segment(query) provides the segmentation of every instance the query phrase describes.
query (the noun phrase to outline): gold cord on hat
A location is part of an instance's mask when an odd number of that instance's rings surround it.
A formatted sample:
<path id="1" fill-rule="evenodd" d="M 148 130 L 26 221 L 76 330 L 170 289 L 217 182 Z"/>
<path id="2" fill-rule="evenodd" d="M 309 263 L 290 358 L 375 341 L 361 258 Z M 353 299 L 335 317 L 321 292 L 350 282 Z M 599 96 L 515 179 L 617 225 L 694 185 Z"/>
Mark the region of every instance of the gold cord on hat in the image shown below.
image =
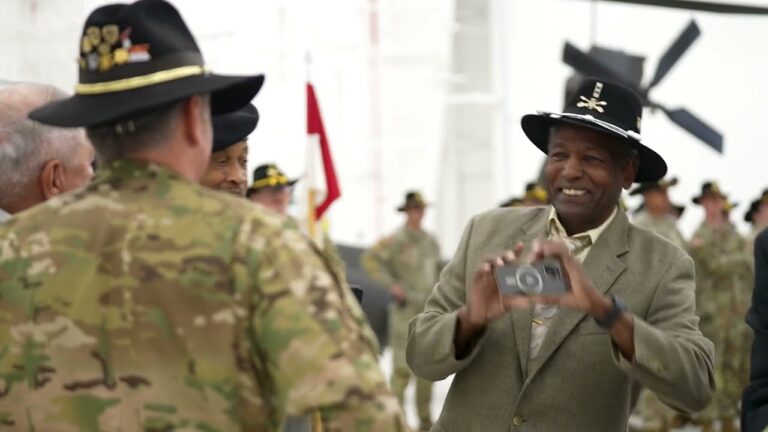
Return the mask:
<path id="1" fill-rule="evenodd" d="M 81 83 L 76 85 L 75 90 L 76 94 L 81 95 L 93 95 L 117 92 L 135 89 L 193 76 L 202 75 L 206 73 L 206 69 L 202 66 L 196 65 L 189 65 L 138 76 L 112 81 L 92 83 Z"/>

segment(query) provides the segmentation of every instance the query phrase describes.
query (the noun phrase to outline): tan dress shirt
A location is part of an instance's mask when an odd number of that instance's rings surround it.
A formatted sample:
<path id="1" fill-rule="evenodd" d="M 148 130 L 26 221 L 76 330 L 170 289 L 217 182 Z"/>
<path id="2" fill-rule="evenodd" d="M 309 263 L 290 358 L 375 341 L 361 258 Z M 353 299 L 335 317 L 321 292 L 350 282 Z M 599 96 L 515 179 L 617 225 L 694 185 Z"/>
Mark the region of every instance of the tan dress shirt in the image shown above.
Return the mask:
<path id="1" fill-rule="evenodd" d="M 599 226 L 586 232 L 577 234 L 573 236 L 568 236 L 565 229 L 559 220 L 553 206 L 549 217 L 548 226 L 548 238 L 551 240 L 560 240 L 565 242 L 574 257 L 582 263 L 588 254 L 592 246 L 613 220 L 617 214 L 618 206 L 613 212 L 608 219 Z M 533 314 L 529 355 L 529 360 L 535 359 L 538 354 L 547 333 L 558 310 L 558 307 L 553 305 L 535 305 Z"/>

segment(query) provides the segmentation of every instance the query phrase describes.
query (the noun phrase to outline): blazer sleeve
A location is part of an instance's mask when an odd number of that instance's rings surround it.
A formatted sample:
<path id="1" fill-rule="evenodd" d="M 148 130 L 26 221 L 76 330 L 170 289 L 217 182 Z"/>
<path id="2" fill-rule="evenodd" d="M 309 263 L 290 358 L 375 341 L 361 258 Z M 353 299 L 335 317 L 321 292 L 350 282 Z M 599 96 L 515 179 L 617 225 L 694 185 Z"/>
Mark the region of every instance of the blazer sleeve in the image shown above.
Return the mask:
<path id="1" fill-rule="evenodd" d="M 698 327 L 698 318 L 695 314 L 695 285 L 693 261 L 687 255 L 669 265 L 656 288 L 646 320 L 634 316 L 635 358 L 630 362 L 625 360 L 614 345 L 612 351 L 615 363 L 633 379 L 656 393 L 663 402 L 679 411 L 691 413 L 704 409 L 710 400 L 714 389 L 714 345 L 702 335 Z"/>
<path id="2" fill-rule="evenodd" d="M 457 360 L 453 341 L 457 322 L 457 310 L 466 304 L 465 284 L 467 268 L 467 252 L 474 222 L 474 217 L 465 229 L 455 255 L 441 273 L 440 277 L 422 312 L 410 322 L 406 356 L 407 364 L 417 376 L 434 381 L 441 380 L 461 370 L 473 360 L 483 339 L 474 345 L 471 353 L 461 360 Z"/>
<path id="3" fill-rule="evenodd" d="M 745 390 L 742 403 L 742 430 L 746 432 L 757 431 L 761 432 L 768 427 L 768 230 L 764 230 L 757 238 L 754 246 L 755 270 L 755 281 L 752 304 L 747 316 L 747 322 L 754 332 L 754 339 L 751 354 L 751 365 L 750 382 Z"/>

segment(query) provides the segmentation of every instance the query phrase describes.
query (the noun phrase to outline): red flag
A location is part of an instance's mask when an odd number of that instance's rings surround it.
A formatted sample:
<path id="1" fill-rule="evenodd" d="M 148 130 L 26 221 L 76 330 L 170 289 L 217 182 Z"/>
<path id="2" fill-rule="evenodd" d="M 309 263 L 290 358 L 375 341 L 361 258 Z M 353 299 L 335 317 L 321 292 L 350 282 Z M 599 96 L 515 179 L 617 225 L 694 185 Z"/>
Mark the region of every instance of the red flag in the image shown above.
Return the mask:
<path id="1" fill-rule="evenodd" d="M 307 135 L 318 134 L 323 168 L 326 186 L 326 195 L 322 202 L 316 205 L 315 218 L 320 219 L 333 202 L 340 197 L 341 193 L 337 178 L 327 137 L 323 124 L 319 107 L 312 83 L 307 83 Z"/>

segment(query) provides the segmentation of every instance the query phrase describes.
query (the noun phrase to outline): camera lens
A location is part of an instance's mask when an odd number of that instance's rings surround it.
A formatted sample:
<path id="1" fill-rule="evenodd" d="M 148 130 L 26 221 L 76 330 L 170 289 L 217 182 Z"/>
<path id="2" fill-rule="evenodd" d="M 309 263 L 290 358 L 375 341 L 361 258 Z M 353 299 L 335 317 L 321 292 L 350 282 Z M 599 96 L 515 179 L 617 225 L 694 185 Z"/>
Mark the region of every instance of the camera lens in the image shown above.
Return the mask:
<path id="1" fill-rule="evenodd" d="M 536 269 L 530 266 L 522 266 L 518 268 L 515 276 L 518 286 L 523 293 L 531 295 L 540 293 L 543 289 L 543 284 L 541 276 Z"/>

